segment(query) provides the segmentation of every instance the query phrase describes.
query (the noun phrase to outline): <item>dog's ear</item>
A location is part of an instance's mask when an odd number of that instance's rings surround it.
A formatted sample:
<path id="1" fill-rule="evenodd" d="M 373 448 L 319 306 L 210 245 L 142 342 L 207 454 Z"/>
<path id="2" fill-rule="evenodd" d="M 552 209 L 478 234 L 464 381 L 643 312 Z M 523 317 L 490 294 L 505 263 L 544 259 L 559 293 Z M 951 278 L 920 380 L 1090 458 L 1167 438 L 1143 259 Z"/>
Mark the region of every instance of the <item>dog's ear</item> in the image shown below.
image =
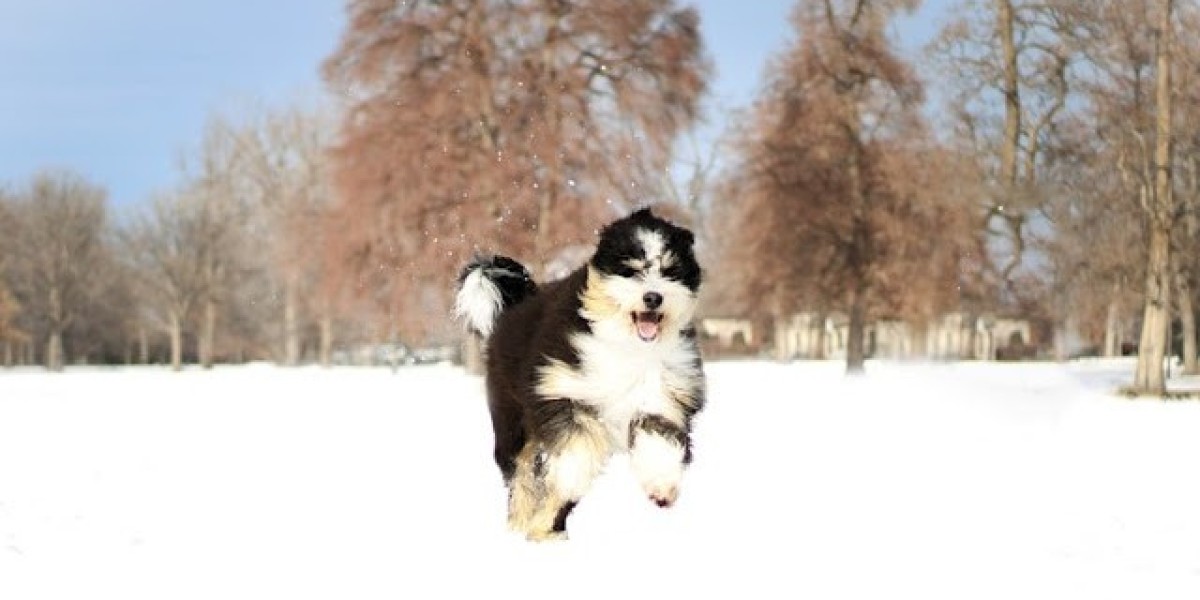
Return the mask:
<path id="1" fill-rule="evenodd" d="M 636 211 L 630 215 L 631 218 L 644 220 L 654 218 L 654 216 L 649 205 Z"/>
<path id="2" fill-rule="evenodd" d="M 687 247 L 690 248 L 694 246 L 695 239 L 693 233 L 688 229 L 680 227 L 676 227 L 676 235 L 678 240 Z"/>
<path id="3" fill-rule="evenodd" d="M 601 228 L 597 231 L 598 237 L 603 238 L 620 227 L 626 227 L 632 224 L 655 220 L 656 218 L 652 213 L 648 206 L 637 210 L 624 217 L 611 222 Z"/>

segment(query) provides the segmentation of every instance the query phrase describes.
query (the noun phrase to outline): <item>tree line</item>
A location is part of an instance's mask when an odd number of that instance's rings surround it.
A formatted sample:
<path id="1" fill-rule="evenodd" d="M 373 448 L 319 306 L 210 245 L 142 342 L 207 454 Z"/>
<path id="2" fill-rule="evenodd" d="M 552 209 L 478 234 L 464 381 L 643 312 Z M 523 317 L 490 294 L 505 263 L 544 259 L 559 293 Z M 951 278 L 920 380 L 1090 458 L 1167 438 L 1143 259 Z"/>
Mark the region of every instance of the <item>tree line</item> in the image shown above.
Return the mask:
<path id="1" fill-rule="evenodd" d="M 775 316 L 797 310 L 840 310 L 850 317 L 849 369 L 862 368 L 862 334 L 865 318 L 901 317 L 921 326 L 942 310 L 1017 314 L 1046 324 L 1064 356 L 1066 330 L 1075 329 L 1104 355 L 1117 355 L 1119 342 L 1134 334 L 1139 358 L 1133 392 L 1163 394 L 1164 358 L 1175 341 L 1187 371 L 1196 373 L 1195 280 L 1197 270 L 1195 161 L 1197 44 L 1189 32 L 1200 15 L 1196 3 L 1185 0 L 1094 1 L 969 0 L 959 3 L 937 37 L 916 60 L 902 58 L 888 33 L 898 18 L 918 7 L 910 0 L 800 1 L 792 15 L 797 38 L 768 65 L 767 83 L 730 143 L 735 161 L 722 185 L 723 222 L 736 224 L 723 235 L 725 273 L 736 273 L 732 301 Z M 933 88 L 940 97 L 922 105 L 922 91 Z M 758 259 L 761 268 L 739 271 L 734 266 Z"/>
<path id="2" fill-rule="evenodd" d="M 8 188 L 0 202 L 0 336 L 8 363 L 32 360 L 58 368 L 66 361 L 139 362 L 154 356 L 175 364 L 258 359 L 329 362 L 333 348 L 359 342 L 457 343 L 460 336 L 446 314 L 457 268 L 475 252 L 499 251 L 521 257 L 546 278 L 586 260 L 597 226 L 639 205 L 656 203 L 697 230 L 710 273 L 709 313 L 779 319 L 800 310 L 845 313 L 850 321 L 848 369 L 863 368 L 866 326 L 874 319 L 899 317 L 922 327 L 947 311 L 1010 313 L 1037 320 L 1059 341 L 1072 329 L 1107 355 L 1138 332 L 1138 390 L 1162 393 L 1162 359 L 1176 339 L 1188 369 L 1195 370 L 1196 198 L 1200 191 L 1200 115 L 1194 114 L 1200 46 L 1187 34 L 1200 16 L 1194 0 L 961 0 L 930 45 L 915 56 L 899 52 L 895 24 L 918 8 L 919 0 L 798 0 L 790 16 L 794 33 L 765 66 L 756 100 L 732 118 L 724 137 L 681 172 L 684 138 L 713 113 L 706 96 L 714 74 L 695 9 L 674 0 L 455 0 L 445 1 L 351 0 L 342 38 L 320 68 L 332 100 L 316 109 L 283 108 L 245 119 L 213 118 L 200 145 L 180 159 L 180 184 L 143 202 L 130 214 L 110 215 L 103 186 L 67 172 L 43 172 Z"/>
<path id="3" fill-rule="evenodd" d="M 336 296 L 323 280 L 323 220 L 329 204 L 324 153 L 333 129 L 326 117 L 311 109 L 292 107 L 264 112 L 242 122 L 212 117 L 198 146 L 180 155 L 178 184 L 115 214 L 103 186 L 67 169 L 45 170 L 0 195 L 0 239 L 4 259 L 0 266 L 0 340 L 5 364 L 39 363 L 56 370 L 69 363 L 166 363 L 180 369 L 185 360 L 203 365 L 259 359 L 297 365 L 306 342 L 313 357 L 329 362 Z"/>

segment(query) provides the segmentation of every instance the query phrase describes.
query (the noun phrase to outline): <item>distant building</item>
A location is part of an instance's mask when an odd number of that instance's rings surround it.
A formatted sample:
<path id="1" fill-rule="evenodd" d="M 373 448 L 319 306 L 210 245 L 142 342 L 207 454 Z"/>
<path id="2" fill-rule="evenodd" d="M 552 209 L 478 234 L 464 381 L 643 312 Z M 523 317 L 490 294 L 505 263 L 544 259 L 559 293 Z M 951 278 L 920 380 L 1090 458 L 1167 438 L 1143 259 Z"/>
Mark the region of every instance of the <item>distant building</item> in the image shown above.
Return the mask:
<path id="1" fill-rule="evenodd" d="M 970 315 L 964 312 L 946 313 L 923 328 L 899 319 L 882 319 L 867 324 L 864 331 L 866 351 L 869 357 L 896 359 L 914 358 L 994 360 L 1030 357 L 1035 349 L 1032 343 L 1032 324 L 1029 320 Z M 702 336 L 716 352 L 723 353 L 770 351 L 779 360 L 806 359 L 836 359 L 845 357 L 849 338 L 849 319 L 842 313 L 799 312 L 774 323 L 771 348 L 762 347 L 764 340 L 754 335 L 754 322 L 748 319 L 723 317 L 702 319 L 700 325 Z"/>
<path id="2" fill-rule="evenodd" d="M 740 346 L 749 347 L 755 345 L 754 328 L 753 322 L 747 319 L 725 318 L 710 318 L 701 320 L 701 334 L 706 337 L 717 339 L 722 346 L 729 347 L 736 347 Z"/>

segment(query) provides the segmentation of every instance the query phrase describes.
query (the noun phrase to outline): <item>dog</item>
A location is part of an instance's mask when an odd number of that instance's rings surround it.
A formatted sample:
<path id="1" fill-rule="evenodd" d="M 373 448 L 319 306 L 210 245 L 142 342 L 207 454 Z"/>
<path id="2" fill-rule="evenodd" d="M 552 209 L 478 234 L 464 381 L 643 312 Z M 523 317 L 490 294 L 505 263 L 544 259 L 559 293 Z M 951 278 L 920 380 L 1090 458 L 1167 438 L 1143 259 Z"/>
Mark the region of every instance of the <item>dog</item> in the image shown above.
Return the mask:
<path id="1" fill-rule="evenodd" d="M 703 273 L 694 255 L 694 234 L 644 208 L 604 226 L 590 261 L 564 278 L 538 286 L 524 266 L 505 256 L 476 256 L 460 273 L 453 311 L 472 333 L 483 339 L 487 398 L 494 434 L 494 458 L 508 490 L 508 526 L 531 540 L 567 539 L 567 518 L 615 452 L 628 452 L 632 469 L 648 499 L 664 509 L 676 503 L 685 469 L 692 461 L 692 423 L 705 404 L 705 376 L 693 322 Z"/>

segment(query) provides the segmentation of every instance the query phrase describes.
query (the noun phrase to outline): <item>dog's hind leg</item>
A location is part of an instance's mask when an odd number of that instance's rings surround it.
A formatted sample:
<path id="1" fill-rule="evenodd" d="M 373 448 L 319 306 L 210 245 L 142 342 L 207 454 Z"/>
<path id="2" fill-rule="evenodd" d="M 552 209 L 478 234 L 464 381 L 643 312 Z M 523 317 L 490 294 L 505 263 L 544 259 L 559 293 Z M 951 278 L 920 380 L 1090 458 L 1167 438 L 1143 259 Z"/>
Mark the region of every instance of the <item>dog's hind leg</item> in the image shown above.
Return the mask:
<path id="1" fill-rule="evenodd" d="M 544 475 L 544 451 L 533 441 L 527 443 L 516 457 L 513 474 L 509 481 L 508 516 L 508 526 L 514 531 L 530 535 L 535 517 L 541 510 L 541 506 L 548 501 L 548 492 Z"/>
<path id="2" fill-rule="evenodd" d="M 523 533 L 531 540 L 562 539 L 566 537 L 566 520 L 573 508 L 588 490 L 596 476 L 600 473 L 612 450 L 607 431 L 589 410 L 569 410 L 569 419 L 552 430 L 544 432 L 539 441 L 530 440 L 518 455 L 516 469 L 510 485 L 509 524 L 512 529 Z"/>
<path id="3" fill-rule="evenodd" d="M 526 444 L 525 435 L 518 411 L 511 410 L 504 406 L 497 406 L 492 404 L 491 409 L 494 437 L 493 457 L 506 483 L 510 483 L 514 479 L 517 468 L 520 453 Z"/>

